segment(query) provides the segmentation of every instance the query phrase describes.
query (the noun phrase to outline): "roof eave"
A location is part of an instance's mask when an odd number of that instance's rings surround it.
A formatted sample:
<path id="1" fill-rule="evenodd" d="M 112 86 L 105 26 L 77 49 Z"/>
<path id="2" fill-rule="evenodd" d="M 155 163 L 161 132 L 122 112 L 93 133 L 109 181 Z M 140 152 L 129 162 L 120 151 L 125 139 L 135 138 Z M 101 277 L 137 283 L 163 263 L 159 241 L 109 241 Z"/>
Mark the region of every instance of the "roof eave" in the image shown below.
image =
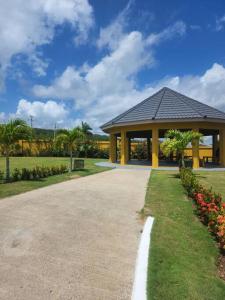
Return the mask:
<path id="1" fill-rule="evenodd" d="M 225 123 L 225 119 L 206 118 L 183 118 L 179 119 L 154 119 L 135 121 L 127 122 L 113 123 L 109 125 L 102 125 L 100 128 L 104 131 L 112 128 L 119 127 L 127 126 L 132 125 L 137 125 L 159 123 L 170 123 L 189 122 L 199 122 L 206 123 L 204 122 L 221 123 Z"/>

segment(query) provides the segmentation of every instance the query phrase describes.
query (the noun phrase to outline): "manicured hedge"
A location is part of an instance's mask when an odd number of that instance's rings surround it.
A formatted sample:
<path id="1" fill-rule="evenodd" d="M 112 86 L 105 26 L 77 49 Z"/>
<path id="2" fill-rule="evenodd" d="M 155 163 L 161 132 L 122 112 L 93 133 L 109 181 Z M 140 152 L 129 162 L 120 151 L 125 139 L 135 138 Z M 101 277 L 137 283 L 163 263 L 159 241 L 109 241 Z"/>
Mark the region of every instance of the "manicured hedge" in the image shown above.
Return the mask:
<path id="1" fill-rule="evenodd" d="M 59 166 L 55 166 L 49 167 L 41 166 L 43 167 L 37 166 L 31 169 L 25 168 L 20 169 L 16 168 L 12 171 L 10 179 L 10 182 L 13 182 L 21 180 L 36 180 L 48 177 L 50 176 L 62 174 L 68 171 L 68 170 L 67 166 L 63 165 Z M 4 182 L 4 173 L 0 171 L 0 181 Z"/>
<path id="2" fill-rule="evenodd" d="M 193 199 L 195 204 L 196 212 L 203 224 L 207 226 L 209 230 L 216 238 L 218 242 L 221 249 L 225 251 L 225 204 L 222 200 L 221 195 L 212 191 L 212 189 L 207 189 L 202 186 L 198 181 L 195 174 L 193 173 L 191 169 L 187 168 L 180 168 L 180 176 L 182 183 L 184 187 L 187 191 L 189 196 Z"/>

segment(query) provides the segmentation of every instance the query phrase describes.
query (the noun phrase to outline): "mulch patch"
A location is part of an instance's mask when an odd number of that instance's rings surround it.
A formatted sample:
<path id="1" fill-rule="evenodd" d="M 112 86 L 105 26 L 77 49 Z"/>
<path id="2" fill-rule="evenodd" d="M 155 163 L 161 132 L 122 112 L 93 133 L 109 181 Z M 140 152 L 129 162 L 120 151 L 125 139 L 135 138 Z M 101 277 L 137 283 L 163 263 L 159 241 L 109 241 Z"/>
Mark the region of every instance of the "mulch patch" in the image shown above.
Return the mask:
<path id="1" fill-rule="evenodd" d="M 225 281 L 225 255 L 220 255 L 218 259 L 217 266 L 218 264 L 218 271 L 219 277 Z"/>

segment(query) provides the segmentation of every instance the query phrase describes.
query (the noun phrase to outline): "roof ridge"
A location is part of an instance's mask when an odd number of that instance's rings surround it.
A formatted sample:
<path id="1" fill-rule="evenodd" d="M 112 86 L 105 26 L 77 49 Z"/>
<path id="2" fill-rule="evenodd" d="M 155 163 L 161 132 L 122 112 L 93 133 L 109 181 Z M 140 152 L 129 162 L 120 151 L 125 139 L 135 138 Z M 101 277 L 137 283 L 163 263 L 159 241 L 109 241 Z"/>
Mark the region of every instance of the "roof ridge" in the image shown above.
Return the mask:
<path id="1" fill-rule="evenodd" d="M 189 106 L 196 112 L 201 116 L 204 117 L 204 115 L 194 108 L 193 107 L 192 105 L 188 105 L 185 101 L 177 96 L 177 94 L 182 95 L 180 96 L 184 96 L 190 99 L 192 99 L 188 97 L 184 95 L 183 95 L 180 93 L 172 90 L 168 88 L 175 96 L 175 97 L 185 104 L 187 106 Z M 194 100 L 193 98 L 192 100 Z M 198 102 L 197 100 L 196 102 Z"/>
<path id="2" fill-rule="evenodd" d="M 166 90 L 165 86 L 163 89 L 160 90 L 163 90 L 163 93 L 158 106 L 154 115 L 153 119 L 155 119 L 160 107 L 164 96 L 166 91 Z"/>
<path id="3" fill-rule="evenodd" d="M 161 89 L 147 98 L 142 101 L 143 102 L 138 103 L 134 106 L 129 109 L 123 113 L 111 120 L 110 123 L 114 123 L 112 122 L 117 121 L 119 120 L 126 115 L 138 107 L 142 105 L 146 102 L 151 98 L 156 95 L 160 93 L 164 88 Z"/>

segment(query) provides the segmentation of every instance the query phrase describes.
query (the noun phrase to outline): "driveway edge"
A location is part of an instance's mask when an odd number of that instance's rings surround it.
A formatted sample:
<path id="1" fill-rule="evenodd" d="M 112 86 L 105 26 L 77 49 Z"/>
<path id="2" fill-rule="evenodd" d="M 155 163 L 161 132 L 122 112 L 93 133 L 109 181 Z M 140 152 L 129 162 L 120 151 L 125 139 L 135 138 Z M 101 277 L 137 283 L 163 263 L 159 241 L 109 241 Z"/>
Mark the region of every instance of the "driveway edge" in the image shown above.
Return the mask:
<path id="1" fill-rule="evenodd" d="M 147 298 L 147 281 L 148 265 L 149 251 L 150 247 L 151 233 L 154 220 L 154 218 L 152 217 L 148 217 L 145 223 L 139 246 L 135 270 L 135 275 L 132 294 L 132 300 L 146 300 Z"/>

